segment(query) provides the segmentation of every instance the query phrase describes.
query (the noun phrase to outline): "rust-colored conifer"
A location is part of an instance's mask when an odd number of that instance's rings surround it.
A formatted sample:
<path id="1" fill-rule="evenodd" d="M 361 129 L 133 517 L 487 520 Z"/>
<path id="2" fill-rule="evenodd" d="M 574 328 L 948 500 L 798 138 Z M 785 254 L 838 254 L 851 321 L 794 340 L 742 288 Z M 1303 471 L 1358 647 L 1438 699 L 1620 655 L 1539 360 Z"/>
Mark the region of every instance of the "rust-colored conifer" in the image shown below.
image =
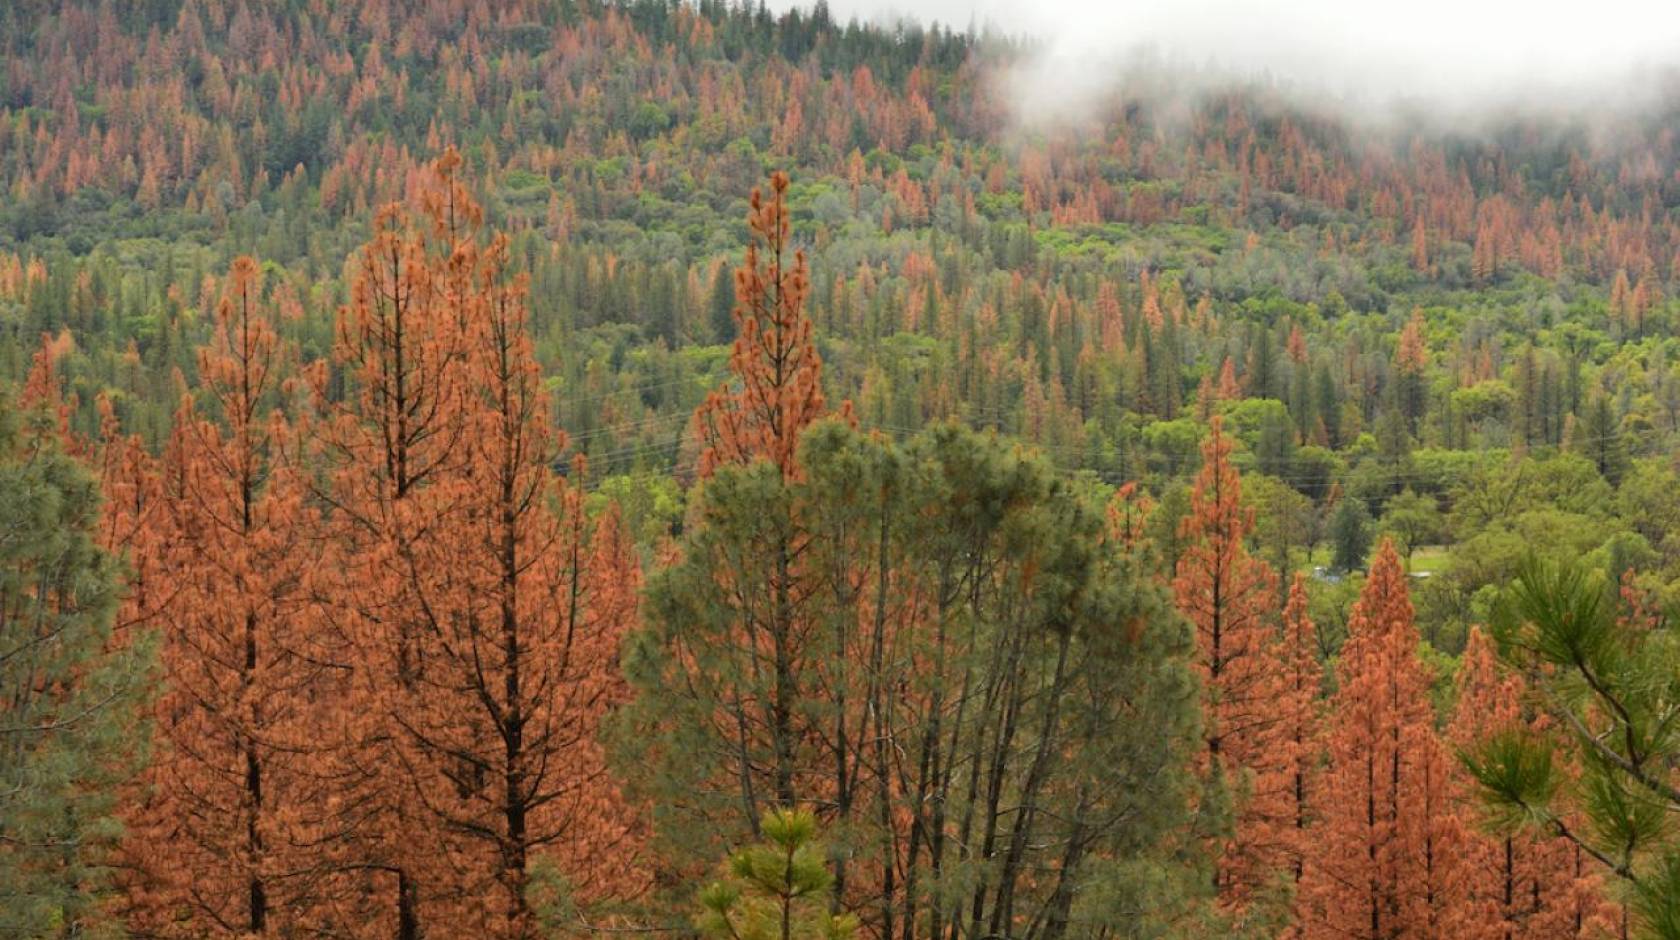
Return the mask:
<path id="1" fill-rule="evenodd" d="M 1177 606 L 1193 624 L 1198 642 L 1196 662 L 1207 689 L 1205 772 L 1232 790 L 1237 799 L 1233 836 L 1220 853 L 1215 878 L 1223 904 L 1240 908 L 1284 866 L 1279 824 L 1291 815 L 1284 803 L 1288 769 L 1279 750 L 1285 731 L 1279 711 L 1281 670 L 1278 661 L 1272 617 L 1277 594 L 1275 573 L 1248 553 L 1244 540 L 1253 525 L 1253 511 L 1242 505 L 1240 477 L 1231 462 L 1232 440 L 1222 431 L 1222 420 L 1215 416 L 1202 450 L 1203 464 L 1191 492 L 1191 510 L 1180 525 L 1184 548 L 1173 584 Z"/>
<path id="2" fill-rule="evenodd" d="M 785 199 L 789 180 L 785 173 L 772 174 L 769 198 L 754 188 L 748 220 L 752 236 L 743 265 L 735 271 L 737 335 L 730 355 L 731 384 L 712 393 L 695 415 L 696 431 L 702 443 L 698 470 L 703 476 L 724 463 L 745 463 L 761 457 L 776 463 L 784 476 L 793 476 L 799 434 L 826 411 L 821 384 L 821 361 L 813 343 L 812 324 L 804 309 L 810 287 L 808 265 L 802 250 L 790 250 L 790 221 Z"/>
<path id="3" fill-rule="evenodd" d="M 482 211 L 456 176 L 461 160 L 452 150 L 435 163 L 418 212 L 387 208 L 358 265 L 350 303 L 341 314 L 336 357 L 353 385 L 345 405 L 329 406 L 319 438 L 330 477 L 323 497 L 334 510 L 328 534 L 340 557 L 324 590 L 330 597 L 344 705 L 334 776 L 343 788 L 336 805 L 356 808 L 337 827 L 339 867 L 358 882 L 346 902 L 372 934 L 410 938 L 436 932 L 526 938 L 538 929 L 528 898 L 532 867 L 545 855 L 553 859 L 580 901 L 629 892 L 642 876 L 633 854 L 634 819 L 607 774 L 596 734 L 602 714 L 620 696 L 616 651 L 635 614 L 636 564 L 611 513 L 594 523 L 584 511 L 582 462 L 563 480 L 553 470 L 565 439 L 550 427 L 548 400 L 526 331 L 525 278 L 513 275 L 507 239 L 482 234 Z M 607 851 L 622 855 L 614 867 L 597 864 Z"/>
<path id="4" fill-rule="evenodd" d="M 1349 635 L 1338 661 L 1338 687 L 1331 704 L 1325 791 L 1336 795 L 1321 805 L 1297 903 L 1302 935 L 1310 940 L 1461 936 L 1468 915 L 1465 831 L 1455 793 L 1456 765 L 1435 733 L 1429 697 L 1429 674 L 1417 656 L 1418 638 L 1398 552 L 1387 539 L 1379 549 L 1349 623 Z"/>
<path id="5" fill-rule="evenodd" d="M 386 698 L 409 793 L 429 839 L 454 862 L 433 888 L 450 929 L 497 937 L 531 937 L 537 929 L 526 896 L 532 866 L 543 852 L 557 857 L 567 878 L 587 898 L 633 886 L 638 872 L 629 838 L 633 819 L 607 773 L 596 735 L 601 716 L 621 693 L 616 651 L 635 614 L 636 565 L 610 515 L 598 525 L 589 520 L 582 501 L 583 462 L 578 460 L 569 479 L 557 480 L 551 467 L 564 439 L 550 428 L 547 398 L 525 327 L 525 280 L 508 275 L 507 240 L 496 236 L 487 246 L 458 246 L 454 255 L 477 253 L 467 292 L 458 297 L 468 329 L 462 362 L 461 461 L 433 485 L 446 491 L 447 522 L 408 547 L 427 576 L 408 583 L 422 627 L 416 647 L 426 667 Z"/>
<path id="6" fill-rule="evenodd" d="M 1476 832 L 1466 846 L 1468 889 L 1464 902 L 1467 916 L 1462 935 L 1468 940 L 1562 940 L 1590 936 L 1611 921 L 1611 913 L 1602 896 L 1599 869 L 1581 864 L 1578 848 L 1560 837 L 1532 834 Z M 1525 684 L 1519 675 L 1501 670 L 1492 642 L 1481 629 L 1472 629 L 1456 675 L 1457 702 L 1446 736 L 1455 747 L 1466 753 L 1491 736 L 1524 727 L 1543 732 L 1544 720 L 1524 711 Z M 1476 798 L 1469 780 L 1463 780 L 1461 798 L 1468 804 Z"/>
<path id="7" fill-rule="evenodd" d="M 149 523 L 170 528 L 161 545 L 173 590 L 162 626 L 166 690 L 157 704 L 156 726 L 162 741 L 147 777 L 157 798 L 139 814 L 134 834 L 146 850 L 136 852 L 155 897 L 135 915 L 134 922 L 168 935 L 261 934 L 295 925 L 312 912 L 310 865 L 292 854 L 299 815 L 313 799 L 313 785 L 301 771 L 311 736 L 307 715 L 319 671 L 307 651 L 309 599 L 302 587 L 312 551 L 303 488 L 279 457 L 282 418 L 272 415 L 286 356 L 264 312 L 259 267 L 253 258 L 240 257 L 230 267 L 210 344 L 199 351 L 198 371 L 203 403 L 184 395 L 166 459 L 172 518 Z"/>

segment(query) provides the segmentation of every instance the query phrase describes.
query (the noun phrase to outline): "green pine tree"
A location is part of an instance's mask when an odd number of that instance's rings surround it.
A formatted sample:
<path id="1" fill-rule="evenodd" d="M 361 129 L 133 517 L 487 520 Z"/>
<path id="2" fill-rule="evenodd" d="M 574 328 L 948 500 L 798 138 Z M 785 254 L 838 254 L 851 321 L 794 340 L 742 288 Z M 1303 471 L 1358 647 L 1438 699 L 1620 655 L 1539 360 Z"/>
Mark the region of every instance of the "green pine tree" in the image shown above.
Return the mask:
<path id="1" fill-rule="evenodd" d="M 1370 514 L 1362 500 L 1349 496 L 1341 500 L 1330 520 L 1330 538 L 1333 552 L 1332 567 L 1336 570 L 1345 572 L 1363 568 L 1372 542 L 1372 522 Z"/>
<path id="2" fill-rule="evenodd" d="M 828 869 L 826 852 L 817 840 L 818 824 L 814 813 L 801 809 L 768 810 L 758 825 L 764 841 L 735 852 L 728 861 L 729 879 L 712 883 L 700 893 L 701 911 L 695 922 L 703 936 L 717 940 L 846 940 L 854 934 L 857 924 L 855 916 L 830 914 L 826 894 L 834 878 Z"/>
<path id="3" fill-rule="evenodd" d="M 1680 649 L 1674 630 L 1654 628 L 1644 617 L 1619 615 L 1608 581 L 1583 566 L 1528 559 L 1503 599 L 1495 631 L 1503 660 L 1526 677 L 1537 693 L 1532 698 L 1550 720 L 1544 732 L 1525 727 L 1495 735 L 1464 756 L 1465 764 L 1478 782 L 1494 828 L 1507 832 L 1526 830 L 1567 839 L 1602 864 L 1637 919 L 1636 937 L 1680 940 L 1680 848 L 1673 836 L 1680 819 L 1680 789 L 1672 770 L 1680 761 L 1680 738 L 1676 734 L 1676 702 L 1680 702 L 1680 676 L 1674 668 Z"/>
<path id="4" fill-rule="evenodd" d="M 112 630 L 120 583 L 118 564 L 94 542 L 101 507 L 97 485 L 89 471 L 64 451 L 52 418 L 43 408 L 21 413 L 8 398 L 0 398 L 0 937 L 85 937 L 116 932 L 103 913 L 109 872 L 109 854 L 120 831 L 113 815 L 114 794 L 142 755 L 143 727 L 139 719 L 152 656 L 147 644 L 113 642 Z"/>
<path id="5" fill-rule="evenodd" d="M 713 339 L 717 344 L 728 344 L 734 340 L 737 330 L 734 315 L 736 301 L 733 268 L 726 264 L 719 267 L 713 277 L 708 300 L 708 310 Z"/>
<path id="6" fill-rule="evenodd" d="M 1081 935 L 1104 923 L 1115 937 L 1143 936 L 1196 904 L 1204 880 L 1179 849 L 1192 813 L 1188 756 L 1199 725 L 1188 632 L 1148 573 L 1151 564 L 1105 538 L 1106 517 L 1100 495 L 1060 479 L 1045 461 L 997 438 L 944 424 L 901 444 L 828 420 L 804 434 L 798 477 L 784 478 L 768 463 L 720 468 L 695 497 L 676 562 L 649 578 L 645 626 L 628 644 L 625 669 L 637 696 L 617 717 L 616 745 L 633 787 L 652 802 L 659 848 L 687 864 L 702 864 L 740 842 L 762 838 L 763 813 L 802 806 L 809 793 L 830 837 L 828 901 L 876 935 L 996 934 L 1019 922 L 1041 923 L 1044 940 Z M 776 545 L 792 546 L 799 563 L 783 591 L 767 560 Z"/>
<path id="7" fill-rule="evenodd" d="M 1580 423 L 1576 449 L 1593 461 L 1601 476 L 1613 486 L 1619 483 L 1629 464 L 1629 456 L 1621 432 L 1621 422 L 1609 397 L 1599 393 L 1588 402 Z"/>

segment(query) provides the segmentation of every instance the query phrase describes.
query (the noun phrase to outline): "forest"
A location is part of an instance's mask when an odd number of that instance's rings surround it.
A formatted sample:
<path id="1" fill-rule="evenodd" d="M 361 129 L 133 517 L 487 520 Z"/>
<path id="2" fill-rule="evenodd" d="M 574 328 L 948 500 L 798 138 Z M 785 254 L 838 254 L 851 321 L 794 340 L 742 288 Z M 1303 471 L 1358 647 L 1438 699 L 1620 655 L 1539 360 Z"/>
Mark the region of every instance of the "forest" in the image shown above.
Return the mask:
<path id="1" fill-rule="evenodd" d="M 979 27 L 841 22 L 823 2 L 779 12 L 737 0 L 13 0 L 0 10 L 0 938 L 574 938 L 625 935 L 733 940 L 1112 940 L 1203 937 L 1344 940 L 1680 939 L 1680 79 L 1668 79 L 1643 110 L 1490 116 L 1471 129 L 1413 115 L 1378 126 L 1257 77 L 1215 85 L 1138 72 L 1065 121 L 1023 122 L 1003 76 L 1035 54 L 1033 40 Z"/>

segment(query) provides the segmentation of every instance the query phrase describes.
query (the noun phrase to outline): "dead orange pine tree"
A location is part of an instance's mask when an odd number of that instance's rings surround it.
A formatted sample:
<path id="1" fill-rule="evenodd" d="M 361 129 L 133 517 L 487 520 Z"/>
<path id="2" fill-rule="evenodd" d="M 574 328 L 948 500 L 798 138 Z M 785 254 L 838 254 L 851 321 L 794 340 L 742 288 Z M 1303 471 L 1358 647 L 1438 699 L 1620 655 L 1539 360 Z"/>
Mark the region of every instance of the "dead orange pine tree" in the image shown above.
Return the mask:
<path id="1" fill-rule="evenodd" d="M 1390 940 L 1397 937 L 1460 937 L 1469 915 L 1464 854 L 1466 835 L 1456 791 L 1457 766 L 1436 734 L 1429 696 L 1430 676 L 1417 655 L 1418 636 L 1397 550 L 1385 539 L 1373 562 L 1369 577 L 1350 615 L 1349 634 L 1338 661 L 1338 688 L 1331 702 L 1324 791 L 1335 795 L 1321 805 L 1297 901 L 1301 935 L 1312 940 Z"/>
<path id="2" fill-rule="evenodd" d="M 21 408 L 43 407 L 49 409 L 56 419 L 57 432 L 69 451 L 77 455 L 85 454 L 86 444 L 71 431 L 71 418 L 78 404 L 75 394 L 65 395 L 59 363 L 76 349 L 74 338 L 67 327 L 57 334 L 43 333 L 20 391 L 19 404 Z"/>
<path id="3" fill-rule="evenodd" d="M 312 697 L 316 668 L 303 651 L 308 602 L 301 587 L 311 552 L 302 488 L 278 459 L 276 440 L 284 433 L 272 412 L 285 359 L 278 337 L 262 311 L 259 269 L 253 258 L 240 257 L 231 266 L 210 343 L 199 351 L 198 369 L 204 412 L 191 396 L 183 396 L 167 458 L 173 506 L 165 553 L 174 591 L 162 624 L 166 690 L 157 704 L 156 727 L 163 742 L 148 774 L 155 797 L 136 829 L 141 863 L 151 869 L 157 904 L 134 917 L 146 930 L 186 936 L 259 934 L 297 924 L 310 908 L 310 879 L 293 871 L 290 824 L 313 796 L 297 771 L 307 737 L 302 713 Z"/>
<path id="4" fill-rule="evenodd" d="M 744 262 L 735 272 L 737 335 L 730 354 L 731 383 L 713 392 L 695 414 L 695 428 L 701 443 L 698 472 L 705 477 L 723 463 L 746 463 L 761 457 L 776 464 L 785 478 L 794 475 L 798 440 L 804 429 L 827 412 L 821 385 L 821 361 L 813 343 L 812 324 L 804 308 L 810 289 L 809 268 L 803 251 L 790 249 L 790 223 L 785 198 L 789 180 L 785 173 L 772 174 L 769 199 L 756 187 L 751 195 L 748 219 L 751 235 Z"/>
<path id="5" fill-rule="evenodd" d="M 1425 370 L 1429 359 L 1424 332 L 1424 321 L 1421 309 L 1415 308 L 1400 333 L 1395 358 L 1395 387 L 1396 403 L 1408 422 L 1408 428 L 1415 430 L 1427 407 L 1427 386 Z"/>
<path id="6" fill-rule="evenodd" d="M 171 547 L 174 543 L 174 508 L 165 496 L 160 460 L 148 453 L 136 435 L 124 435 L 111 398 L 101 394 L 98 405 L 101 422 L 94 460 L 103 500 L 100 536 L 103 549 L 126 562 L 127 570 L 114 633 L 114 642 L 124 644 L 160 633 L 178 587 Z M 121 790 L 120 813 L 128 836 L 119 844 L 117 869 L 120 901 L 118 912 L 131 927 L 172 901 L 167 875 L 154 864 L 157 855 L 143 834 L 148 821 L 155 818 L 157 805 L 168 801 L 150 785 L 150 767 Z"/>
<path id="7" fill-rule="evenodd" d="M 603 713 L 623 695 L 616 657 L 619 640 L 636 616 L 636 564 L 610 513 L 594 524 L 584 512 L 581 463 L 563 480 L 552 469 L 565 440 L 550 428 L 548 402 L 527 332 L 524 279 L 511 275 L 507 240 L 483 236 L 482 211 L 459 179 L 460 158 L 451 150 L 434 164 L 429 183 L 413 200 L 421 211 L 387 208 L 356 266 L 351 302 L 341 313 L 336 359 L 349 378 L 348 400 L 327 406 L 321 435 L 339 572 L 329 587 L 346 677 L 338 775 L 345 788 L 337 804 L 357 809 L 340 824 L 339 868 L 361 876 L 343 903 L 362 934 L 408 938 L 438 932 L 504 937 L 529 937 L 538 929 L 528 897 L 534 865 L 550 858 L 583 901 L 632 893 L 643 876 L 633 857 L 637 823 L 609 776 L 595 735 Z M 624 856 L 611 870 L 598 864 L 607 851 Z"/>
<path id="8" fill-rule="evenodd" d="M 421 213 L 394 203 L 377 212 L 372 237 L 349 265 L 350 299 L 338 312 L 331 366 L 319 365 L 314 372 L 319 414 L 308 435 L 322 483 L 315 494 L 329 510 L 322 537 L 336 558 L 318 574 L 330 628 L 321 632 L 322 658 L 335 664 L 333 766 L 335 820 L 324 820 L 314 837 L 318 850 L 340 876 L 336 920 L 345 930 L 409 940 L 422 936 L 427 909 L 451 879 L 443 847 L 427 844 L 423 808 L 417 805 L 394 718 L 426 671 L 423 634 L 439 612 L 424 610 L 450 569 L 433 545 L 452 523 L 466 421 L 463 361 L 467 348 L 470 297 L 479 265 L 479 247 L 472 238 L 481 216 L 457 177 L 461 158 L 450 150 L 431 166 Z M 342 394 L 328 386 L 332 371 L 343 377 Z"/>
<path id="9" fill-rule="evenodd" d="M 827 412 L 821 385 L 822 364 L 812 340 L 812 324 L 804 308 L 809 289 L 809 270 L 802 250 L 789 252 L 790 224 L 785 198 L 789 178 L 780 171 L 772 175 L 769 199 L 755 187 L 748 219 L 751 236 L 743 265 L 735 271 L 737 336 L 730 357 L 731 383 L 712 392 L 694 414 L 694 429 L 701 446 L 698 472 L 709 477 L 721 466 L 746 464 L 763 458 L 775 466 L 784 485 L 798 480 L 797 449 L 802 432 Z M 767 733 L 772 749 L 770 797 L 782 807 L 796 804 L 796 753 L 805 734 L 797 707 L 802 695 L 801 639 L 810 629 L 804 609 L 812 587 L 802 583 L 798 562 L 810 537 L 793 519 L 778 518 L 773 541 L 760 549 L 768 572 L 761 584 L 766 615 L 740 624 L 747 648 L 762 646 L 769 686 L 765 708 Z M 717 572 L 720 579 L 732 578 L 732 572 Z"/>
<path id="10" fill-rule="evenodd" d="M 422 627 L 416 647 L 426 666 L 393 696 L 390 717 L 410 794 L 428 838 L 454 861 L 432 892 L 439 896 L 437 927 L 494 937 L 531 938 L 538 930 L 527 897 L 532 864 L 546 853 L 587 899 L 635 888 L 634 817 L 607 771 L 596 736 L 602 716 L 621 694 L 616 652 L 635 615 L 635 563 L 612 518 L 592 525 L 582 502 L 583 463 L 576 462 L 571 479 L 557 479 L 551 468 L 565 439 L 550 428 L 548 402 L 526 327 L 524 278 L 508 275 L 507 240 L 500 235 L 481 247 L 458 243 L 451 258 L 475 257 L 462 291 L 454 298 L 468 331 L 462 357 L 463 411 L 460 459 L 434 484 L 447 494 L 448 522 L 411 549 L 429 575 L 409 584 Z M 613 866 L 601 864 L 609 852 L 622 856 Z"/>
<path id="11" fill-rule="evenodd" d="M 136 435 L 124 434 L 111 397 L 102 394 L 97 403 L 101 421 L 95 460 L 104 501 L 102 519 L 102 545 L 108 552 L 127 561 L 129 568 L 123 606 L 116 622 L 119 635 L 127 628 L 152 624 L 168 602 L 170 593 L 168 565 L 159 557 L 168 538 L 170 511 L 163 495 L 159 464 Z"/>
<path id="12" fill-rule="evenodd" d="M 1271 617 L 1275 612 L 1276 577 L 1268 566 L 1248 553 L 1244 541 L 1253 524 L 1253 511 L 1242 505 L 1240 478 L 1230 459 L 1232 444 L 1216 415 L 1202 448 L 1203 464 L 1191 491 L 1191 510 L 1181 523 L 1181 537 L 1186 547 L 1177 564 L 1173 584 L 1177 607 L 1192 622 L 1197 640 L 1196 664 L 1206 691 L 1204 772 L 1236 795 L 1234 831 L 1220 850 L 1214 878 L 1223 904 L 1235 909 L 1245 906 L 1259 888 L 1283 866 L 1278 823 L 1289 816 L 1283 803 L 1287 767 L 1278 759 L 1283 730 L 1278 707 L 1280 672 Z"/>

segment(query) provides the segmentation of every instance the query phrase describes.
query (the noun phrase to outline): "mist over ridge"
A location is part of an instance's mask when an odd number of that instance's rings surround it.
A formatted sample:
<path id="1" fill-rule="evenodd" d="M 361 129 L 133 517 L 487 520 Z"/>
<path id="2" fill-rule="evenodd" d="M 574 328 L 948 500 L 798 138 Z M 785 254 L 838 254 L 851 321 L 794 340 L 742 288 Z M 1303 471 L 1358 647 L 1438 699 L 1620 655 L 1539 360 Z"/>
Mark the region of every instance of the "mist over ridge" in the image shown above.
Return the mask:
<path id="1" fill-rule="evenodd" d="M 1431 124 L 1443 131 L 1474 132 L 1511 119 L 1584 121 L 1600 125 L 1615 117 L 1643 113 L 1672 94 L 1680 61 L 1680 5 L 1618 0 L 1590 5 L 1562 2 L 1520 3 L 1515 0 L 1432 0 L 1388 6 L 1311 0 L 829 0 L 832 18 L 885 24 L 899 20 L 1021 39 L 1023 55 L 999 72 L 1017 121 L 1028 128 L 1098 116 L 1116 97 L 1175 95 L 1259 84 L 1307 107 L 1328 109 L 1371 126 Z M 811 2 L 780 0 L 771 7 L 811 9 Z"/>

